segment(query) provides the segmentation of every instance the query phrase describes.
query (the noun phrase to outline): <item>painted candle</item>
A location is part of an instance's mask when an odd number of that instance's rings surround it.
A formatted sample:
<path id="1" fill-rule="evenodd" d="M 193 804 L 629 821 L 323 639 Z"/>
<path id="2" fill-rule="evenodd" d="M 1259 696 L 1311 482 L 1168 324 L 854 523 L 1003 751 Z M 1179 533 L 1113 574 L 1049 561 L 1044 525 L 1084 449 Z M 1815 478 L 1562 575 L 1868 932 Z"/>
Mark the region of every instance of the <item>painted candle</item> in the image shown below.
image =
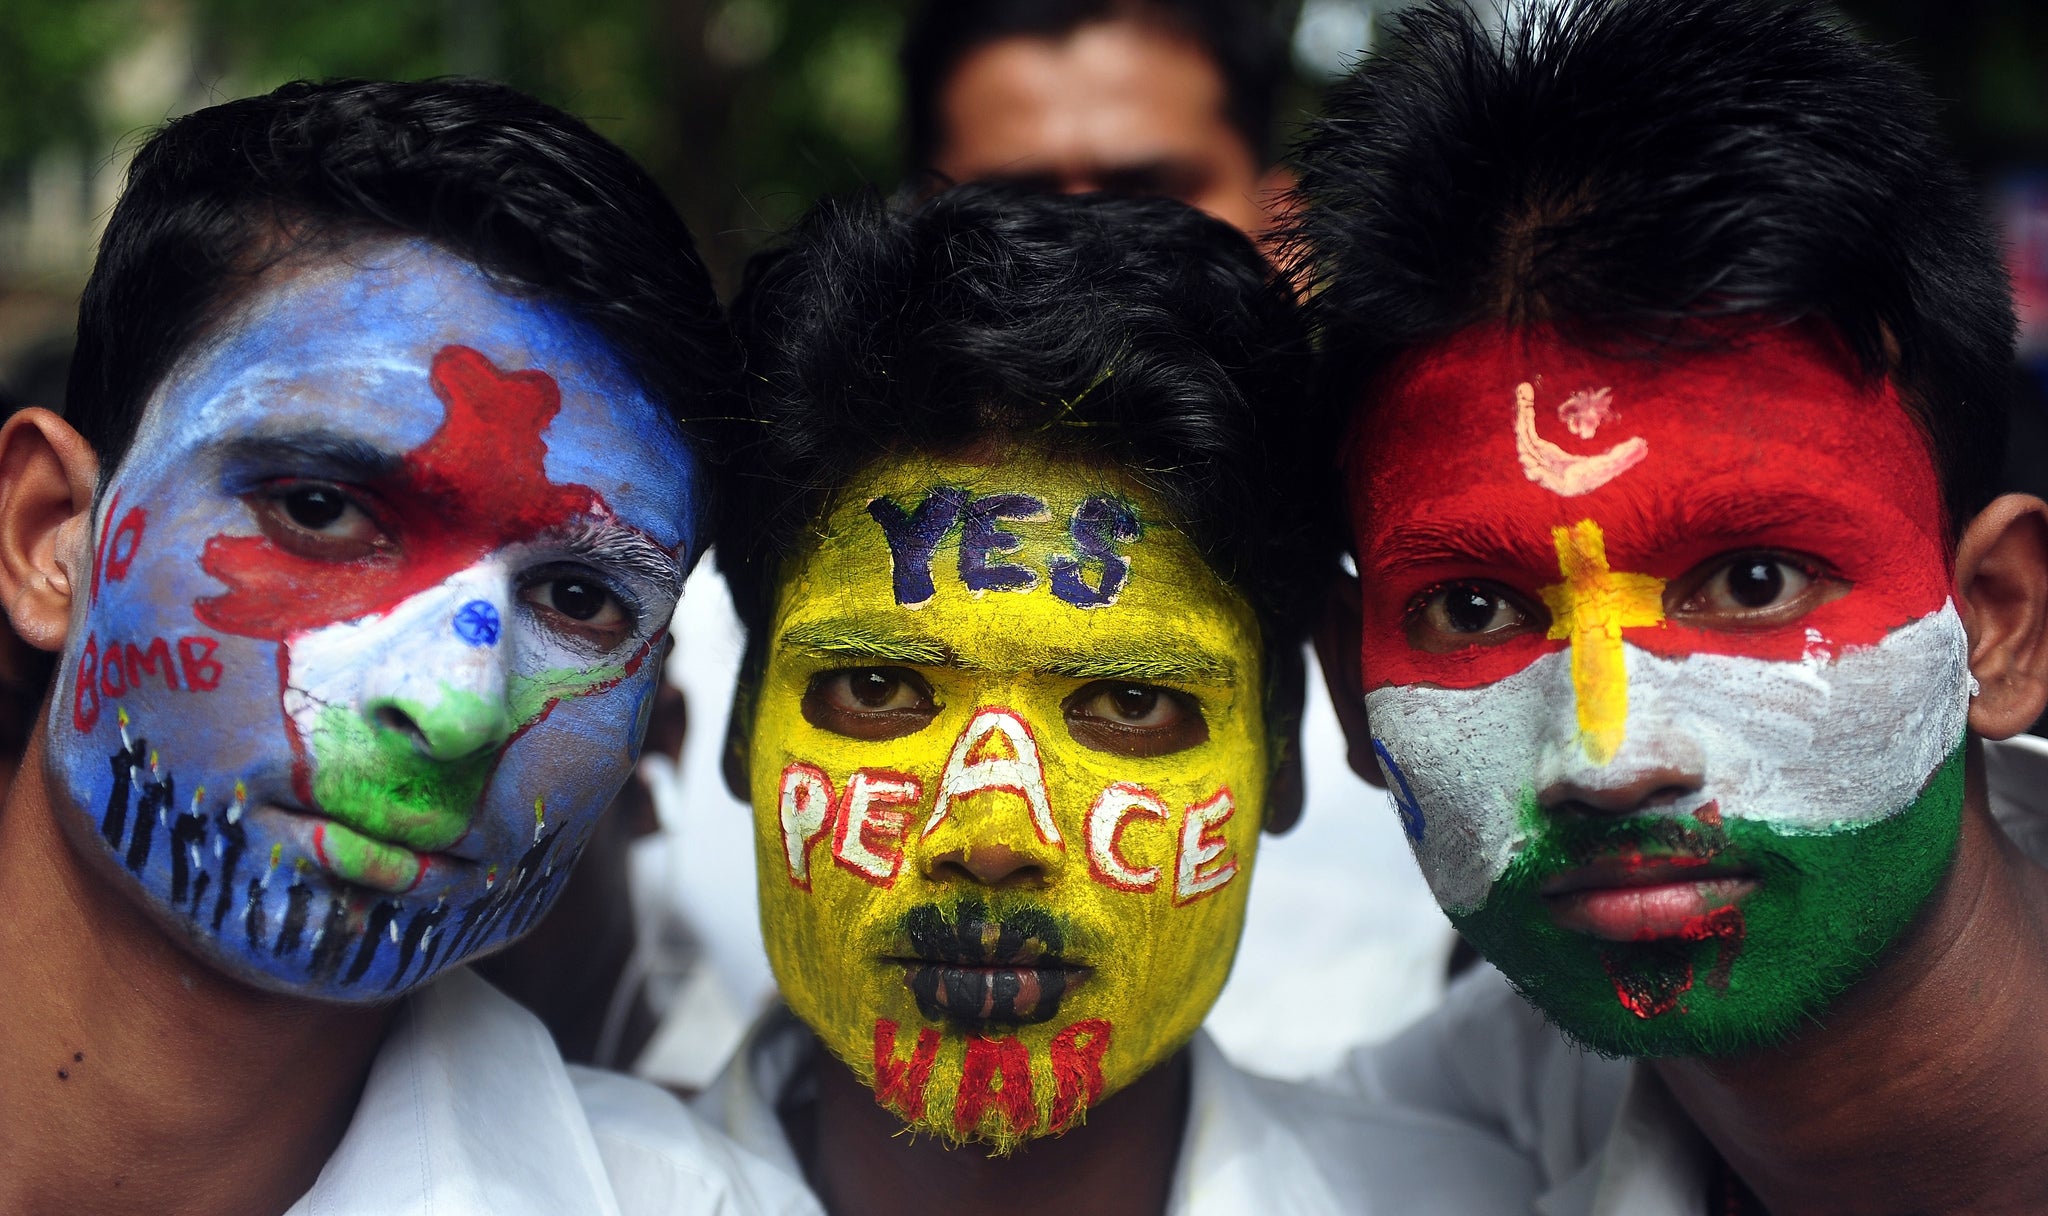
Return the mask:
<path id="1" fill-rule="evenodd" d="M 631 772 L 682 575 L 698 552 L 699 466 L 669 420 L 596 333 L 551 304 L 502 292 L 473 267 L 422 243 L 376 242 L 269 277 L 175 367 L 149 399 L 135 442 L 100 494 L 49 729 L 54 783 L 72 803 L 74 836 L 99 853 L 205 958 L 263 987 L 341 1000 L 384 1000 L 519 935 L 546 911 L 601 810 Z"/>
<path id="2" fill-rule="evenodd" d="M 1079 1124 L 1089 1109 L 1165 1060 L 1195 1032 L 1226 979 L 1242 923 L 1269 774 L 1257 620 L 1149 496 L 1104 470 L 1022 453 L 985 466 L 911 457 L 869 470 L 840 493 L 781 580 L 751 737 L 750 767 L 765 938 L 784 997 L 827 1047 L 913 1129 L 1002 1149 Z"/>
<path id="3" fill-rule="evenodd" d="M 1481 327 L 1414 358 L 1392 374 L 1349 448 L 1351 503 L 1364 592 L 1363 674 L 1375 748 L 1432 891 L 1460 930 L 1560 1026 L 1597 1050 L 1628 1055 L 1725 1054 L 1779 1041 L 1823 1014 L 1833 998 L 1871 969 L 1924 905 L 1952 859 L 1960 822 L 1969 650 L 1951 594 L 1941 498 L 1927 444 L 1888 386 L 1863 383 L 1835 348 L 1793 329 L 1656 360 L 1596 357 L 1540 333 Z"/>

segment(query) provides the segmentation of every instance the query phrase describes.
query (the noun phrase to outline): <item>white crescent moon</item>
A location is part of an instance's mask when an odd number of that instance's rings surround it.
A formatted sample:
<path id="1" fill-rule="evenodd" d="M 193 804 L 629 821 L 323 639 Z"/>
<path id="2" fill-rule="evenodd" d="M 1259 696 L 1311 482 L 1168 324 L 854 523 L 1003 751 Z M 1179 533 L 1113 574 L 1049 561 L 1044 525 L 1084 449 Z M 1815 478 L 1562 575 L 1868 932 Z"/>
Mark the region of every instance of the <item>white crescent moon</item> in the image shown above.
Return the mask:
<path id="1" fill-rule="evenodd" d="M 1518 458 L 1528 479 L 1561 496 L 1574 497 L 1595 491 L 1641 461 L 1648 453 L 1648 441 L 1640 436 L 1631 438 L 1599 454 L 1579 457 L 1544 439 L 1536 431 L 1533 384 L 1525 382 L 1516 387 L 1517 410 L 1515 427 Z"/>

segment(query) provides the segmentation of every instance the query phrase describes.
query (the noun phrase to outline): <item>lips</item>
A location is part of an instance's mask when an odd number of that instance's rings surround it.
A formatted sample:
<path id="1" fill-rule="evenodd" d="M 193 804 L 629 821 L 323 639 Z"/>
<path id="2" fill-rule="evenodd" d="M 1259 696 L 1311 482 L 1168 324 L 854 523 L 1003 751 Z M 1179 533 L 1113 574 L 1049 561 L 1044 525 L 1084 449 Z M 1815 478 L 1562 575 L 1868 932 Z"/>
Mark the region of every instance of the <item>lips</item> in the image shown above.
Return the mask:
<path id="1" fill-rule="evenodd" d="M 1697 856 L 1646 857 L 1639 853 L 1609 855 L 1567 872 L 1545 884 L 1540 892 L 1547 902 L 1554 922 L 1564 929 L 1615 942 L 1645 942 L 1696 937 L 1703 919 L 1733 904 L 1756 889 L 1758 883 L 1750 872 Z"/>
<path id="2" fill-rule="evenodd" d="M 925 1017 L 976 1031 L 992 1026 L 1036 1024 L 1054 1018 L 1064 997 L 1088 977 L 1090 969 L 1064 958 L 1065 930 L 1051 914 L 1036 908 L 1020 908 L 1001 916 L 991 915 L 984 901 L 969 897 L 948 912 L 936 905 L 921 905 L 904 916 L 903 931 L 909 950 L 886 960 L 905 968 L 905 979 Z"/>
<path id="3" fill-rule="evenodd" d="M 445 853 L 420 851 L 371 835 L 332 817 L 292 808 L 270 805 L 253 809 L 252 814 L 273 819 L 285 835 L 300 842 L 301 848 L 321 870 L 341 881 L 389 894 L 405 894 L 418 890 L 434 869 L 460 863 L 461 859 Z"/>

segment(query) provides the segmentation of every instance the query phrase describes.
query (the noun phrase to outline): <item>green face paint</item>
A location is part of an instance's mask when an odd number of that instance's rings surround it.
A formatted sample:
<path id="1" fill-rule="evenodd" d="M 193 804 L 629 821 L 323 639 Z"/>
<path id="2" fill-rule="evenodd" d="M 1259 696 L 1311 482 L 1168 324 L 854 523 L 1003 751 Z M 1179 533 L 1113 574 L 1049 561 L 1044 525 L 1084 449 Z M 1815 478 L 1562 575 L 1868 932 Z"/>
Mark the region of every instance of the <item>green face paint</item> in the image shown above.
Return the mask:
<path id="1" fill-rule="evenodd" d="M 1573 1038 L 1601 1054 L 1650 1057 L 1737 1054 L 1780 1043 L 1823 1016 L 1834 999 L 1873 969 L 1924 908 L 1950 866 L 1959 837 L 1963 796 L 1963 749 L 1959 744 L 1911 805 L 1898 814 L 1837 832 L 1795 834 L 1739 817 L 1635 815 L 1610 821 L 1540 821 L 1532 804 L 1527 810 L 1532 843 L 1509 865 L 1480 910 L 1451 916 L 1456 928 Z M 1697 928 L 1679 937 L 1640 943 L 1609 942 L 1567 930 L 1554 923 L 1542 887 L 1593 857 L 1638 854 L 1648 860 L 1699 856 L 1755 875 L 1756 890 L 1698 918 Z"/>
<path id="2" fill-rule="evenodd" d="M 359 713 L 331 707 L 320 713 L 310 734 L 315 799 L 334 821 L 323 829 L 319 847 L 324 861 L 337 875 L 382 891 L 406 891 L 421 873 L 420 853 L 439 852 L 455 844 L 469 829 L 472 814 L 498 760 L 497 747 L 480 747 L 473 757 L 454 761 L 428 754 L 405 732 L 376 728 Z M 505 699 L 493 702 L 462 689 L 444 688 L 433 703 L 395 702 L 389 708 L 411 722 L 421 739 L 501 738 L 509 721 L 522 725 L 538 720 L 550 703 L 576 697 L 625 675 L 622 666 L 591 669 L 556 669 L 509 680 Z"/>

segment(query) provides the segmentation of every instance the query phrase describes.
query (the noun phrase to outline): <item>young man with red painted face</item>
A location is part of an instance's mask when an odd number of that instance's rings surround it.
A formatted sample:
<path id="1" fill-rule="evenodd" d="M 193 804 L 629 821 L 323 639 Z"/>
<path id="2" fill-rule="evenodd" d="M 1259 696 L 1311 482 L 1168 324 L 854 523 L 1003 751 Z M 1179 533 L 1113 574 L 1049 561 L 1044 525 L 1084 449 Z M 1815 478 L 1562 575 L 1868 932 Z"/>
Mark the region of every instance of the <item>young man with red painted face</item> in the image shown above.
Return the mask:
<path id="1" fill-rule="evenodd" d="M 1291 773 L 1304 618 L 1335 559 L 1297 487 L 1305 331 L 1257 250 L 1229 226 L 1169 200 L 1053 197 L 971 185 L 897 213 L 870 202 L 821 207 L 780 252 L 755 265 L 735 310 L 749 354 L 758 442 L 745 449 L 717 542 L 751 646 L 735 705 L 727 780 L 754 807 L 764 938 L 788 1008 L 765 1020 L 699 1106 L 742 1143 L 804 1175 L 837 1216 L 933 1211 L 1187 1214 L 1494 1211 L 1531 1185 L 1526 1166 L 1485 1137 L 1442 1120 L 1374 1115 L 1338 1097 L 1242 1074 L 1198 1031 L 1234 957 L 1261 829 L 1289 827 L 1301 797 Z"/>
<path id="2" fill-rule="evenodd" d="M 15 631 L 58 661 L 19 772 L 0 809 L 0 1211 L 83 1213 L 718 1212 L 814 1210 L 799 1190 L 718 1138 L 651 1086 L 567 1072 L 541 1024 L 461 966 L 519 937 L 544 914 L 636 756 L 678 586 L 704 545 L 705 443 L 697 419 L 725 409 L 730 345 L 688 233 L 650 180 L 619 151 L 567 116 L 494 84 L 300 84 L 177 119 L 139 150 L 82 301 L 66 416 L 26 409 L 0 429 L 0 595 Z"/>
<path id="3" fill-rule="evenodd" d="M 1325 667 L 1351 717 L 1353 760 L 1388 783 L 1439 904 L 1494 966 L 1411 1034 L 1356 1061 L 1357 1085 L 1493 1125 L 1544 1171 L 1540 1210 L 1557 1213 L 2023 1213 L 2048 1207 L 2048 830 L 2040 745 L 2016 738 L 2048 704 L 2048 506 L 1995 492 L 2014 319 L 1995 243 L 1911 76 L 1808 5 L 1761 0 L 1580 0 L 1513 10 L 1494 28 L 1450 3 L 1402 21 L 1391 47 L 1338 87 L 1303 156 L 1303 239 L 1314 268 L 1360 585 L 1323 638 Z"/>

